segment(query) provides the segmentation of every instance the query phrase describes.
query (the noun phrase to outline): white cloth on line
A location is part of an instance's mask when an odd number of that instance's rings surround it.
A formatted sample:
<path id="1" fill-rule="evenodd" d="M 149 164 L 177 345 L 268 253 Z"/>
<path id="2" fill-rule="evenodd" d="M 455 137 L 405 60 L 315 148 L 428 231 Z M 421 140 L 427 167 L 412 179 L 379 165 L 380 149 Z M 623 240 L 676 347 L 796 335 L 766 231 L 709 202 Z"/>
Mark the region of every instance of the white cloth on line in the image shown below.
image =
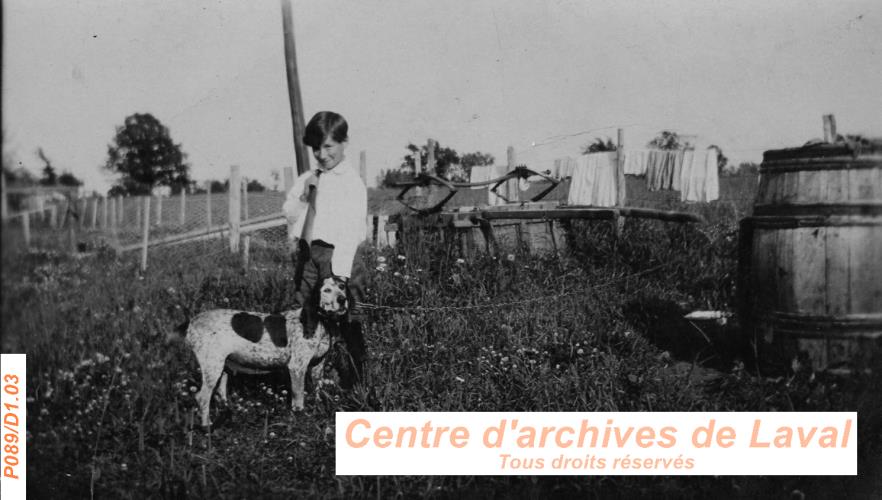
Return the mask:
<path id="1" fill-rule="evenodd" d="M 616 152 L 604 152 L 580 156 L 576 162 L 571 181 L 567 201 L 568 205 L 605 206 L 615 206 L 617 202 L 617 194 L 615 169 L 616 163 L 615 158 Z"/>

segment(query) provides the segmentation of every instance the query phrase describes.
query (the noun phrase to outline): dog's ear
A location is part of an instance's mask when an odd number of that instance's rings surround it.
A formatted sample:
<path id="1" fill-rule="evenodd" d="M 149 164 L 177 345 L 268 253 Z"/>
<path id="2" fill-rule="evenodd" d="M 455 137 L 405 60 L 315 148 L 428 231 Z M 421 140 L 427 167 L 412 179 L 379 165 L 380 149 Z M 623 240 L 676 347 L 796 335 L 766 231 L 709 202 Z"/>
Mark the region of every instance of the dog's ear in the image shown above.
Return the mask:
<path id="1" fill-rule="evenodd" d="M 303 328 L 304 338 L 310 338 L 314 335 L 320 320 L 320 311 L 319 307 L 321 284 L 313 287 L 301 311 L 300 317 Z"/>

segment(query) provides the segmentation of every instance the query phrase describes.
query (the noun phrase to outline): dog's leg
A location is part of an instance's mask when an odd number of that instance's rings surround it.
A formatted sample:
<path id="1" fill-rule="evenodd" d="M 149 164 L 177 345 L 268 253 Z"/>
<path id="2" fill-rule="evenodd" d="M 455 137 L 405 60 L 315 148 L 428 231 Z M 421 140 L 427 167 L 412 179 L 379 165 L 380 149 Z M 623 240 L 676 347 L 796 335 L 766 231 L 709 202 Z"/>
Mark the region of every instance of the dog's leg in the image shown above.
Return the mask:
<path id="1" fill-rule="evenodd" d="M 228 387 L 228 373 L 225 369 L 221 375 L 217 387 L 217 393 L 220 399 L 224 404 L 228 404 L 228 395 L 227 391 Z"/>
<path id="2" fill-rule="evenodd" d="M 304 391 L 305 379 L 308 369 L 310 358 L 309 353 L 295 353 L 291 357 L 288 367 L 291 380 L 292 400 L 292 411 L 301 411 L 304 407 Z"/>
<path id="3" fill-rule="evenodd" d="M 200 364 L 202 375 L 202 386 L 195 397 L 201 413 L 201 425 L 207 428 L 210 424 L 209 412 L 212 395 L 220 377 L 223 373 L 225 359 L 207 358 Z"/>

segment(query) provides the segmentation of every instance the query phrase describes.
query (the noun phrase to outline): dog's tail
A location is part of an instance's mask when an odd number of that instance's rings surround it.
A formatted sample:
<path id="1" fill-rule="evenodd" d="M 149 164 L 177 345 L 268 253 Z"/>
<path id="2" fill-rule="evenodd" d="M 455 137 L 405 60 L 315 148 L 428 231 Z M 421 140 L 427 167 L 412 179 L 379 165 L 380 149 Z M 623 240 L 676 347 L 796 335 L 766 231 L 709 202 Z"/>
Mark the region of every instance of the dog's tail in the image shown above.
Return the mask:
<path id="1" fill-rule="evenodd" d="M 181 324 L 175 327 L 172 332 L 168 332 L 166 336 L 168 342 L 173 342 L 181 340 L 185 338 L 187 331 L 189 327 L 189 320 L 186 320 Z"/>

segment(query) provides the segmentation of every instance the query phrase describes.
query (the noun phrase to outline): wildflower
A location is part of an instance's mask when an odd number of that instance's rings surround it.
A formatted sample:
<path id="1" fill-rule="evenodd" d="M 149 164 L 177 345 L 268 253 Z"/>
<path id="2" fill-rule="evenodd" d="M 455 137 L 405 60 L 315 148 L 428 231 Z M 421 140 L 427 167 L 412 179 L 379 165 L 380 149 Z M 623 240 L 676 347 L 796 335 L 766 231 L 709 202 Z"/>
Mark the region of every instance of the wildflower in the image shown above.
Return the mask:
<path id="1" fill-rule="evenodd" d="M 276 433 L 274 432 L 270 432 L 269 435 L 270 438 L 274 438 L 276 437 Z"/>
<path id="2" fill-rule="evenodd" d="M 507 356 L 503 356 L 500 361 L 503 363 L 505 363 L 509 361 L 509 357 Z"/>
<path id="3" fill-rule="evenodd" d="M 167 290 L 168 293 L 172 294 L 176 293 L 176 291 L 174 287 L 169 287 Z"/>
<path id="4" fill-rule="evenodd" d="M 461 377 L 457 376 L 456 378 L 455 376 L 455 380 L 459 382 L 465 382 L 465 379 Z"/>
<path id="5" fill-rule="evenodd" d="M 127 471 L 128 469 L 128 467 L 126 463 L 121 463 L 120 468 L 122 469 L 120 470 Z"/>
<path id="6" fill-rule="evenodd" d="M 580 355 L 584 354 L 584 350 L 581 348 L 580 347 L 577 351 L 577 354 Z"/>
<path id="7" fill-rule="evenodd" d="M 624 334 L 625 337 L 630 337 L 632 334 L 632 332 L 630 331 L 625 331 Z"/>
<path id="8" fill-rule="evenodd" d="M 381 264 L 385 263 L 386 262 L 386 258 L 382 256 L 380 256 L 377 258 L 377 262 Z"/>
<path id="9" fill-rule="evenodd" d="M 105 363 L 109 361 L 110 359 L 109 357 L 99 352 L 95 354 L 95 357 L 98 363 Z"/>
<path id="10" fill-rule="evenodd" d="M 384 272 L 386 270 L 386 266 L 381 264 L 381 265 L 376 267 L 376 270 L 380 272 Z"/>
<path id="11" fill-rule="evenodd" d="M 403 255 L 400 255 L 400 253 L 397 257 L 398 260 L 401 261 L 405 261 L 406 259 L 407 258 Z"/>
<path id="12" fill-rule="evenodd" d="M 397 271 L 393 273 L 393 276 L 398 277 L 402 275 Z"/>
<path id="13" fill-rule="evenodd" d="M 141 312 L 142 309 L 137 305 L 135 305 L 132 310 L 134 313 L 138 313 Z"/>
<path id="14" fill-rule="evenodd" d="M 197 392 L 198 389 L 194 386 L 190 386 L 190 392 L 193 393 Z"/>
<path id="15" fill-rule="evenodd" d="M 459 258 L 456 260 L 456 264 L 460 264 L 461 265 L 465 263 L 465 260 L 461 258 Z"/>

